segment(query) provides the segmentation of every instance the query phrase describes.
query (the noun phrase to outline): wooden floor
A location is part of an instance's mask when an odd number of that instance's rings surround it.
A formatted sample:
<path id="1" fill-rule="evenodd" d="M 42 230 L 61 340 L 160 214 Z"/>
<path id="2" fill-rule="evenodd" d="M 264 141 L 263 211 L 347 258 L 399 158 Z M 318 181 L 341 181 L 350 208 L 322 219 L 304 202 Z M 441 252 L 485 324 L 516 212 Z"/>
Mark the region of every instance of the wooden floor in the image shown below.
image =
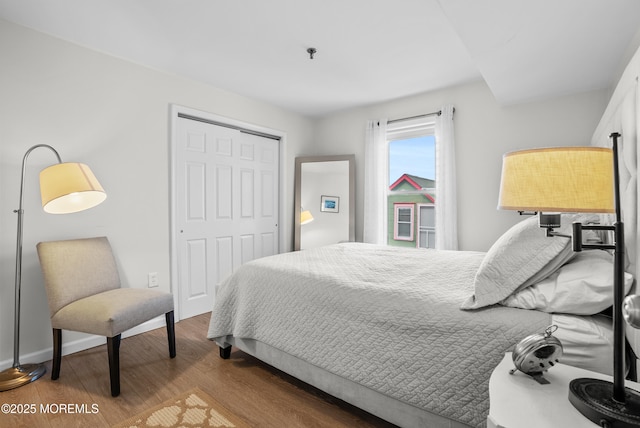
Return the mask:
<path id="1" fill-rule="evenodd" d="M 253 427 L 391 427 L 392 425 L 309 386 L 235 349 L 228 361 L 219 358 L 217 345 L 205 338 L 210 314 L 205 314 L 176 323 L 177 356 L 174 360 L 168 357 L 166 330 L 162 328 L 124 339 L 121 345 L 121 395 L 115 398 L 110 396 L 107 354 L 105 345 L 63 357 L 60 378 L 56 381 L 50 380 L 51 362 L 47 362 L 47 372 L 43 378 L 22 387 L 0 393 L 0 404 L 35 405 L 36 413 L 16 415 L 0 412 L 0 427 L 109 427 L 194 387 L 199 387 Z M 54 413 L 56 406 L 49 406 L 49 412 L 41 412 L 40 407 L 53 404 L 86 405 L 87 413 L 69 414 L 65 412 Z"/>

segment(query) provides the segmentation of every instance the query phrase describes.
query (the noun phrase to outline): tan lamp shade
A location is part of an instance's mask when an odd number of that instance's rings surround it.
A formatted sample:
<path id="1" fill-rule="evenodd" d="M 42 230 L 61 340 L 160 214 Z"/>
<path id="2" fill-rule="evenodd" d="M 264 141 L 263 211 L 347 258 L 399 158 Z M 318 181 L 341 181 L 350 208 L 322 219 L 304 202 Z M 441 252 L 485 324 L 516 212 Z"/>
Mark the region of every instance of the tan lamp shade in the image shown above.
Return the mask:
<path id="1" fill-rule="evenodd" d="M 302 225 L 306 224 L 310 222 L 314 219 L 310 211 L 309 210 L 305 210 L 301 212 L 300 219 L 300 224 Z"/>
<path id="2" fill-rule="evenodd" d="M 45 212 L 55 214 L 73 213 L 91 208 L 106 200 L 106 193 L 88 166 L 81 163 L 59 163 L 46 168 L 40 172 L 40 184 L 42 205 Z"/>
<path id="3" fill-rule="evenodd" d="M 614 213 L 614 175 L 613 153 L 611 149 L 595 147 L 560 147 L 554 148 L 532 149 L 504 154 L 498 209 L 526 211 L 553 212 Z"/>

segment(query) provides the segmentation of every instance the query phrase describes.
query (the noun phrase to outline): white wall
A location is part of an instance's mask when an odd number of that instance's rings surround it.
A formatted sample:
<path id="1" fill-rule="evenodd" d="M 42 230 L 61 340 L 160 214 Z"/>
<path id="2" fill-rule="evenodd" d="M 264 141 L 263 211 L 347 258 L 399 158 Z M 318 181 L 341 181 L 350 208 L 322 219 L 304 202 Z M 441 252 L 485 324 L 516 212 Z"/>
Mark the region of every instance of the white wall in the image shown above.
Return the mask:
<path id="1" fill-rule="evenodd" d="M 437 111 L 445 104 L 453 104 L 456 108 L 454 119 L 457 163 L 458 215 L 459 248 L 465 250 L 486 251 L 503 232 L 522 218 L 512 211 L 496 211 L 502 156 L 506 152 L 531 147 L 570 145 L 588 145 L 608 101 L 608 89 L 548 100 L 505 107 L 498 105 L 484 82 L 474 82 L 464 85 L 337 113 L 318 121 L 314 147 L 314 155 L 345 154 L 354 153 L 356 158 L 356 241 L 362 241 L 363 207 L 363 182 L 365 125 L 367 120 L 383 118 L 396 119 Z"/>
<path id="2" fill-rule="evenodd" d="M 312 120 L 258 101 L 147 68 L 74 45 L 22 27 L 0 20 L 0 269 L 0 370 L 11 364 L 12 356 L 16 216 L 11 212 L 18 207 L 20 170 L 23 155 L 33 144 L 46 143 L 56 148 L 64 161 L 79 161 L 89 164 L 108 194 L 107 202 L 86 212 L 61 216 L 44 214 L 39 204 L 38 171 L 55 160 L 53 154 L 44 148 L 34 151 L 28 161 L 25 191 L 25 214 L 21 341 L 21 362 L 30 362 L 29 354 L 50 348 L 52 343 L 47 302 L 35 249 L 38 241 L 105 235 L 109 237 L 116 252 L 123 284 L 132 287 L 147 287 L 147 272 L 158 272 L 161 290 L 170 291 L 169 254 L 169 105 L 173 103 L 285 132 L 287 136 L 285 199 L 285 251 L 292 247 L 293 179 L 295 157 L 309 151 L 313 126 Z M 82 338 L 79 334 L 66 334 L 65 343 Z"/>

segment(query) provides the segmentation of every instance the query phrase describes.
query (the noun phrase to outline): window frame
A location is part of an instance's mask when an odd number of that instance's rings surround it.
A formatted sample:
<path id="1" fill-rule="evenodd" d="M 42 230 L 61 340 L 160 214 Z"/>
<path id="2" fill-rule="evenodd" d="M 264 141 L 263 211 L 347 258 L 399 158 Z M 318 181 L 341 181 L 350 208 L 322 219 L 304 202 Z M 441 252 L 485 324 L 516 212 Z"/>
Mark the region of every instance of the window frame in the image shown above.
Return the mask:
<path id="1" fill-rule="evenodd" d="M 390 152 L 390 146 L 393 141 L 400 140 L 404 140 L 418 137 L 429 136 L 435 137 L 436 116 L 430 116 L 418 117 L 399 120 L 387 124 L 386 137 L 386 179 L 385 184 L 390 182 L 389 172 Z M 404 203 L 398 202 L 393 204 L 393 225 L 394 229 L 393 236 L 393 241 L 401 241 L 410 242 L 415 241 L 417 247 L 419 247 L 419 235 L 416 237 L 416 221 L 415 206 L 421 204 L 411 203 Z M 397 205 L 411 205 L 411 238 L 402 237 L 398 237 L 398 218 Z M 419 189 L 399 192 L 390 190 L 388 183 L 385 186 L 385 198 L 386 202 L 385 213 L 385 217 L 389 215 L 389 197 L 392 195 L 402 194 L 406 195 L 413 194 L 424 194 L 425 189 Z M 392 245 L 390 234 L 387 234 L 387 240 L 386 245 Z M 385 224 L 389 225 L 389 219 L 385 219 Z M 437 139 L 435 149 L 437 152 Z M 433 204 L 435 211 L 435 204 Z"/>
<path id="2" fill-rule="evenodd" d="M 411 242 L 414 241 L 415 219 L 415 203 L 394 203 L 394 240 L 399 241 L 407 241 Z M 409 209 L 410 213 L 410 218 L 409 222 L 401 222 L 404 224 L 409 224 L 409 236 L 399 236 L 399 224 L 401 223 L 399 217 L 399 211 L 402 209 Z"/>
<path id="3" fill-rule="evenodd" d="M 435 248 L 435 204 L 423 203 L 421 204 L 417 204 L 417 209 L 418 213 L 417 218 L 417 231 L 416 248 Z M 421 224 L 422 212 L 421 207 L 431 207 L 434 211 L 434 223 L 433 227 L 429 226 L 422 226 Z M 427 247 L 420 247 L 420 235 L 423 230 L 427 232 Z M 432 233 L 434 241 L 434 247 L 428 246 L 429 240 L 429 232 L 434 232 Z"/>

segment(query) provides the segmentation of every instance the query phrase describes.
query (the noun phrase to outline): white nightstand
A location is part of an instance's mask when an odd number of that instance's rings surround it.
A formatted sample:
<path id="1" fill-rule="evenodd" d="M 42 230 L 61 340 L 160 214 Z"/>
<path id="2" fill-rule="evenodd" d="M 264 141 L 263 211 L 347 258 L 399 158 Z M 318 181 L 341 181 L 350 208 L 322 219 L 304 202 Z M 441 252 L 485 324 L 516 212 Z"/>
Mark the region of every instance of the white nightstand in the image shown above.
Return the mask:
<path id="1" fill-rule="evenodd" d="M 514 366 L 511 353 L 506 353 L 504 358 L 492 373 L 489 384 L 490 398 L 490 411 L 487 420 L 487 428 L 545 428 L 567 427 L 578 428 L 593 428 L 597 426 L 578 412 L 568 400 L 568 385 L 572 379 L 584 377 L 611 380 L 608 376 L 562 364 L 558 364 L 543 375 L 551 384 L 541 385 L 530 377 L 518 371 L 511 376 L 509 372 Z M 627 381 L 626 386 L 640 391 L 640 384 Z"/>

